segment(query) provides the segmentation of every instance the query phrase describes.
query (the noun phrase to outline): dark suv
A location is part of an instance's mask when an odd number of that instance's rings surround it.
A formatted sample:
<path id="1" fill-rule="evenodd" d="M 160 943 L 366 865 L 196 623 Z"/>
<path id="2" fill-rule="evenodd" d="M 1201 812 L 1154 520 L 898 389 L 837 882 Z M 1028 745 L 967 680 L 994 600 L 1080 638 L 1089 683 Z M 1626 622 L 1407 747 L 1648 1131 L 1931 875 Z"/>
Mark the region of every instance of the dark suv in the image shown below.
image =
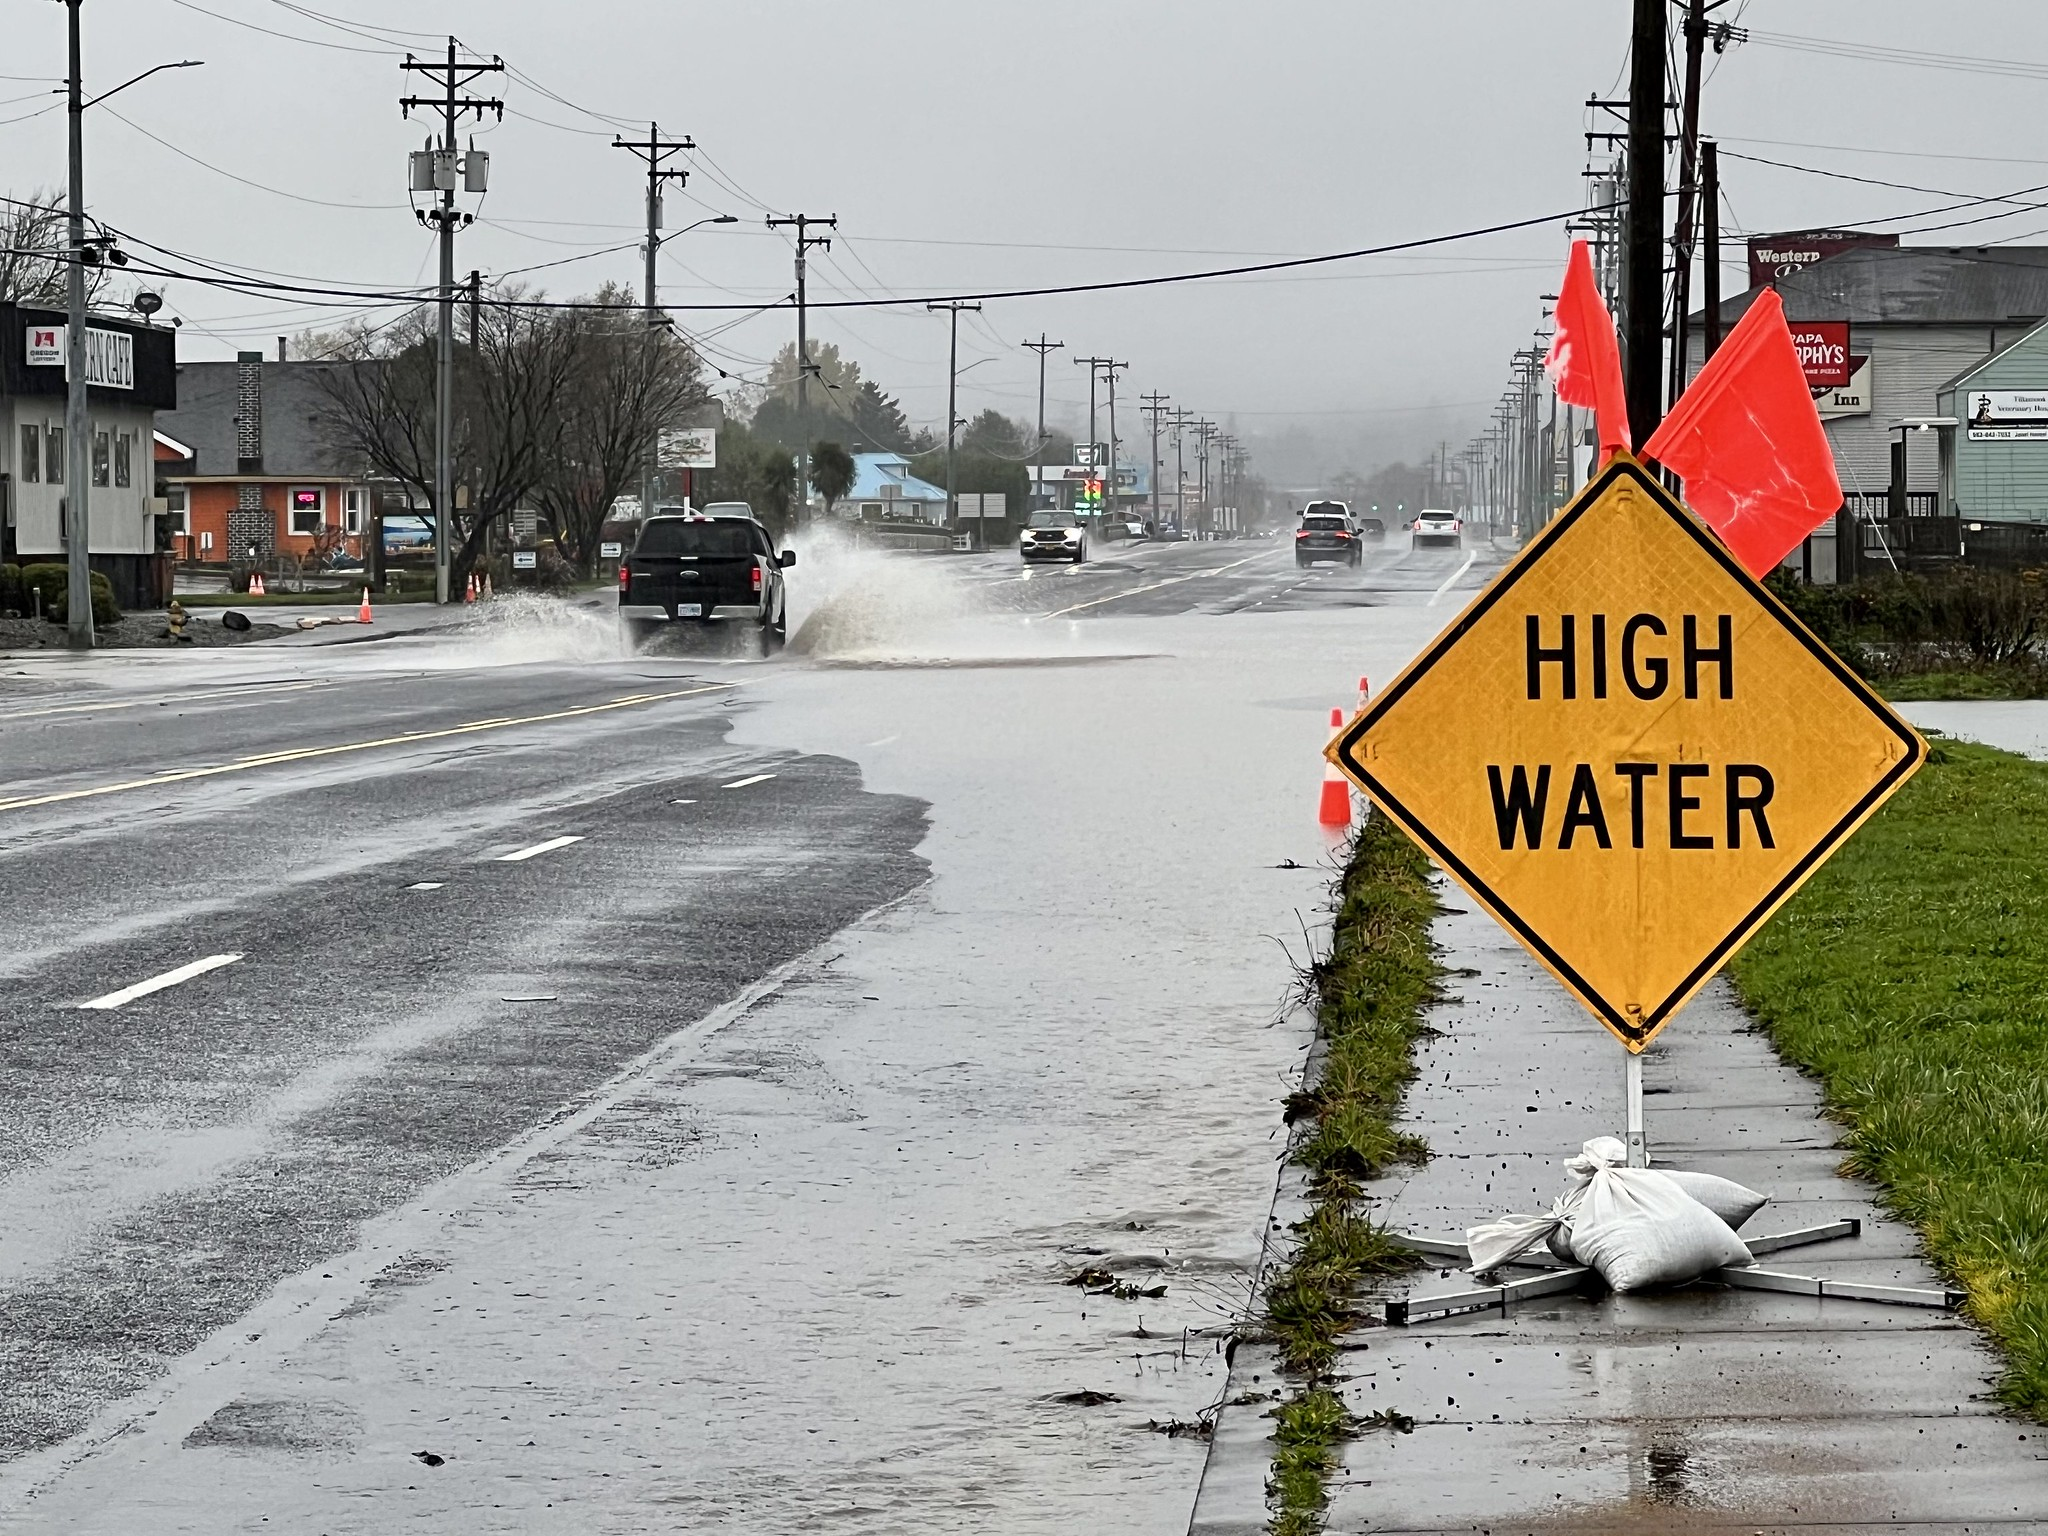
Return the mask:
<path id="1" fill-rule="evenodd" d="M 643 521 L 630 553 L 620 564 L 618 608 L 623 640 L 633 649 L 656 634 L 685 626 L 692 635 L 738 628 L 749 633 L 760 655 L 780 650 L 787 633 L 785 570 L 796 563 L 793 551 L 777 552 L 762 525 L 750 516 L 710 515 L 665 510 Z"/>
<path id="2" fill-rule="evenodd" d="M 1305 509 L 1295 539 L 1296 564 L 1302 568 L 1319 561 L 1340 561 L 1356 566 L 1362 563 L 1363 547 L 1359 529 L 1351 517 L 1346 503 L 1335 501 L 1311 502 Z"/>

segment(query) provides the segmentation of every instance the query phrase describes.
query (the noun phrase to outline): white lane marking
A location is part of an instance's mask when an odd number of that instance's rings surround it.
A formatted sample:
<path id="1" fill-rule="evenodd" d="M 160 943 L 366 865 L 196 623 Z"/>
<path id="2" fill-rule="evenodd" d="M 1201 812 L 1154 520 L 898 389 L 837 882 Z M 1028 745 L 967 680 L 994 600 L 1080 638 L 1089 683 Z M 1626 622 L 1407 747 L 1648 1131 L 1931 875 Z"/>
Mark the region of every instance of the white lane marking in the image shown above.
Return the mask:
<path id="1" fill-rule="evenodd" d="M 82 1009 L 111 1010 L 144 996 L 160 991 L 237 962 L 243 958 L 240 953 L 214 955 L 189 963 L 146 980 L 104 995 L 79 1005 Z"/>
<path id="2" fill-rule="evenodd" d="M 499 862 L 512 862 L 523 861 L 572 844 L 585 839 L 580 835 L 566 835 L 556 837 L 517 851 L 497 857 Z"/>
<path id="3" fill-rule="evenodd" d="M 142 778 L 72 790 L 0 800 L 0 812 L 73 801 L 295 762 L 397 745 L 410 746 L 427 740 L 459 736 L 479 731 L 577 718 L 627 706 L 615 702 L 570 708 L 531 716 L 469 723 L 441 729 L 411 732 L 379 739 L 268 753 L 223 764 L 161 773 Z M 729 689 L 738 685 L 720 683 L 649 695 L 631 701 L 653 703 Z"/>
<path id="4" fill-rule="evenodd" d="M 762 773 L 725 784 L 721 788 L 728 790 L 732 790 L 746 787 L 775 778 L 777 775 L 773 773 Z"/>
<path id="5" fill-rule="evenodd" d="M 866 747 L 878 747 L 894 743 L 899 739 L 899 735 L 891 735 L 866 743 Z"/>
<path id="6" fill-rule="evenodd" d="M 422 881 L 410 884 L 406 889 L 414 891 L 430 891 L 444 888 L 445 882 L 431 881 Z"/>
<path id="7" fill-rule="evenodd" d="M 1424 607 L 1434 607 L 1437 603 L 1462 576 L 1472 567 L 1476 560 L 1476 551 L 1467 554 L 1463 563 L 1435 591 L 1426 603 Z"/>
<path id="8" fill-rule="evenodd" d="M 284 684 L 261 683 L 240 687 L 218 688 L 202 692 L 150 696 L 139 699 L 62 705 L 0 713 L 0 721 L 47 716 L 101 712 L 155 706 L 203 705 L 218 699 L 245 699 L 252 695 L 272 695 L 336 686 L 331 682 L 310 681 Z"/>
<path id="9" fill-rule="evenodd" d="M 1158 582 L 1133 588 L 1052 611 L 1040 616 L 1047 619 L 1061 616 L 1109 602 L 1193 580 L 1218 575 L 1264 557 L 1263 553 L 1221 566 L 1174 577 Z"/>
<path id="10" fill-rule="evenodd" d="M 698 802 L 694 799 L 672 799 L 669 803 L 672 805 L 683 806 L 692 805 Z"/>

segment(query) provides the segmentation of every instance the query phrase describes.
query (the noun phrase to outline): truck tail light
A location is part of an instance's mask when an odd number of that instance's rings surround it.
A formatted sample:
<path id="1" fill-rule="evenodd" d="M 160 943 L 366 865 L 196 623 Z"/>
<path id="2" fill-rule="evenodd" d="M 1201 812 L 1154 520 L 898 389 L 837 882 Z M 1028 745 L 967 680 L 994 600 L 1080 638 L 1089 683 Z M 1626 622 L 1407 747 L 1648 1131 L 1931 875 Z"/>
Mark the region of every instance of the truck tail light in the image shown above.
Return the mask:
<path id="1" fill-rule="evenodd" d="M 763 590 L 763 571 L 761 566 L 757 561 L 752 568 L 751 575 L 751 583 L 753 592 L 757 595 Z"/>
<path id="2" fill-rule="evenodd" d="M 630 568 L 628 562 L 622 561 L 618 573 L 618 591 L 623 598 L 630 590 Z"/>

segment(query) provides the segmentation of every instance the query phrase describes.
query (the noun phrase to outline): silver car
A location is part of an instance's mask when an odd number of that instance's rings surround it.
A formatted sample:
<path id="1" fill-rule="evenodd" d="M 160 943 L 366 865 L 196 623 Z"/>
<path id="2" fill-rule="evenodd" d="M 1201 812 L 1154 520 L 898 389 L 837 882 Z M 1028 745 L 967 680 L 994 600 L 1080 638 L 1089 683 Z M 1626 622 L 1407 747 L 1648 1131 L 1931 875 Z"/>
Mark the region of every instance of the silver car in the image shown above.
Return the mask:
<path id="1" fill-rule="evenodd" d="M 1061 559 L 1077 564 L 1087 559 L 1087 533 L 1077 517 L 1072 513 L 1047 509 L 1032 512 L 1027 525 L 1021 532 L 1019 546 L 1021 558 L 1027 563 L 1038 560 Z"/>

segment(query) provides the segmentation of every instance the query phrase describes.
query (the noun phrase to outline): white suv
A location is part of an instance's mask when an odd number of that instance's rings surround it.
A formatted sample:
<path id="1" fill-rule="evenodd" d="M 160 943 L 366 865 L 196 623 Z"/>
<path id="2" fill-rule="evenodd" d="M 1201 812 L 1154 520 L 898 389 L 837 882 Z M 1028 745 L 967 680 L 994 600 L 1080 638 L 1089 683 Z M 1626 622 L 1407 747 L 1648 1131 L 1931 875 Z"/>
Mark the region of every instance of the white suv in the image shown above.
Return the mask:
<path id="1" fill-rule="evenodd" d="M 1462 546 L 1462 519 L 1453 511 L 1425 509 L 1419 512 L 1411 527 L 1411 547 L 1419 547 L 1424 544 L 1446 542 L 1455 547 Z"/>

